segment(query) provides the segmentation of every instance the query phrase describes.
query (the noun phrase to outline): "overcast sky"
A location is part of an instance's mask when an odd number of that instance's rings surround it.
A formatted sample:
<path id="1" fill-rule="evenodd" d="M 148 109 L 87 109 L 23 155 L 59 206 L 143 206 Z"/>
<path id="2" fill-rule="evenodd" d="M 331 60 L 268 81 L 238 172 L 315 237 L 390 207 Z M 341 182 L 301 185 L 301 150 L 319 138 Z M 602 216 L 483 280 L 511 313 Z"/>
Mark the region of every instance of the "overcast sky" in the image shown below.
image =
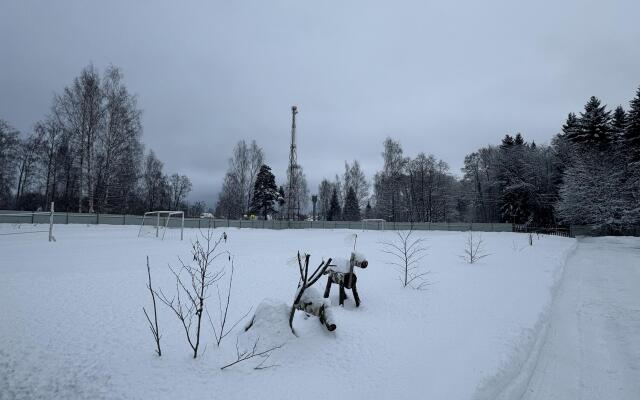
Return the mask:
<path id="1" fill-rule="evenodd" d="M 505 133 L 522 132 L 527 140 L 545 144 L 558 131 L 569 111 L 580 111 L 590 95 L 596 95 L 611 107 L 621 104 L 626 107 L 640 84 L 640 1 L 492 1 L 314 1 L 302 0 L 270 1 L 62 1 L 0 0 L 0 117 L 25 133 L 49 111 L 53 94 L 62 90 L 90 62 L 102 71 L 110 63 L 121 67 L 129 90 L 136 94 L 143 112 L 144 144 L 164 161 L 166 173 L 180 172 L 190 176 L 195 187 L 189 200 L 203 200 L 213 206 L 235 141 L 256 139 L 263 149 L 280 185 L 284 180 L 288 157 L 291 105 L 298 105 L 298 157 L 314 193 L 321 178 L 343 172 L 345 160 L 359 159 L 369 177 L 381 166 L 382 142 L 388 135 L 400 141 L 407 155 L 429 152 L 448 162 L 457 175 L 465 155 L 488 143 L 497 143 Z"/>

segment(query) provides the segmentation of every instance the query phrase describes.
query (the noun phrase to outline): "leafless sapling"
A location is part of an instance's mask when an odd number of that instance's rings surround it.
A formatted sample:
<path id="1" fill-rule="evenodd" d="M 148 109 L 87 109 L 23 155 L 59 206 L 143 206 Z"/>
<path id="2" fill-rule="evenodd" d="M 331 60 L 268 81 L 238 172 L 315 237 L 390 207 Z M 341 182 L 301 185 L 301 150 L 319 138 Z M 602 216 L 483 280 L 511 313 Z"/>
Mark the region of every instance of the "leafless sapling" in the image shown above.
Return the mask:
<path id="1" fill-rule="evenodd" d="M 484 240 L 480 234 L 474 236 L 473 231 L 469 230 L 465 243 L 464 254 L 461 256 L 467 263 L 472 264 L 483 258 L 487 257 L 489 254 L 486 253 L 484 247 Z"/>
<path id="2" fill-rule="evenodd" d="M 231 268 L 229 276 L 229 280 L 226 294 L 221 295 L 221 291 L 220 286 L 216 283 L 218 302 L 218 315 L 215 324 L 208 310 L 205 310 L 207 314 L 210 324 L 214 333 L 216 343 L 219 347 L 221 341 L 251 312 L 251 308 L 241 317 L 234 322 L 233 322 L 229 328 L 228 319 L 229 306 L 231 302 L 233 281 L 235 269 L 234 265 L 233 256 L 230 261 L 231 263 Z"/>
<path id="3" fill-rule="evenodd" d="M 205 233 L 200 232 L 200 238 L 192 243 L 193 264 L 185 264 L 180 258 L 181 269 L 177 271 L 169 265 L 169 268 L 176 279 L 176 294 L 170 298 L 161 291 L 157 294 L 159 299 L 172 310 L 183 326 L 187 340 L 193 352 L 193 358 L 197 358 L 200 343 L 202 316 L 210 287 L 222 278 L 224 272 L 224 268 L 213 268 L 212 264 L 217 259 L 224 256 L 230 261 L 231 257 L 228 251 L 218 250 L 223 239 L 226 243 L 226 233 L 221 234 L 219 238 L 214 241 L 212 229 Z M 186 280 L 180 275 L 184 270 L 186 274 Z M 195 323 L 195 329 L 192 328 Z"/>
<path id="4" fill-rule="evenodd" d="M 159 333 L 157 310 L 156 304 L 155 293 L 152 287 L 149 261 L 149 257 L 147 257 L 148 282 L 147 287 L 150 292 L 152 300 L 154 320 L 152 321 L 147 312 L 143 306 L 143 311 L 147 319 L 148 323 L 156 344 L 156 353 L 160 356 L 162 355 L 160 343 L 161 336 Z"/>
<path id="5" fill-rule="evenodd" d="M 403 287 L 409 287 L 420 290 L 425 289 L 428 283 L 424 278 L 430 271 L 422 271 L 420 262 L 426 254 L 425 239 L 413 237 L 413 230 L 408 231 L 395 231 L 396 238 L 392 241 L 382 242 L 383 247 L 382 252 L 390 255 L 392 258 L 389 264 L 393 265 L 400 273 L 400 277 Z"/>
<path id="6" fill-rule="evenodd" d="M 253 368 L 258 370 L 265 369 L 276 366 L 277 365 L 272 365 L 264 366 L 264 364 L 271 355 L 272 352 L 282 347 L 284 344 L 277 345 L 261 351 L 258 350 L 258 346 L 260 338 L 258 337 L 255 342 L 251 350 L 240 351 L 238 344 L 238 339 L 236 339 L 236 353 L 237 359 L 230 363 L 220 368 L 223 370 L 239 363 L 256 357 L 260 357 L 264 359 L 258 364 Z"/>

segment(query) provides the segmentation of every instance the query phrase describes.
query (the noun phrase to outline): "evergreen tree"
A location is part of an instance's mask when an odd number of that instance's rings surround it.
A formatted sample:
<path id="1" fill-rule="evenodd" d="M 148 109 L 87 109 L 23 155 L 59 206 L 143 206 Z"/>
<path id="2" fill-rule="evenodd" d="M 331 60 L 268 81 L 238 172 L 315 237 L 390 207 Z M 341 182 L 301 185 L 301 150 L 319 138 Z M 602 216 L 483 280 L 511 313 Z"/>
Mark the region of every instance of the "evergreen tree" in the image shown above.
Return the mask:
<path id="1" fill-rule="evenodd" d="M 520 146 L 525 144 L 524 141 L 523 136 L 519 133 L 517 133 L 515 138 L 514 140 L 514 144 Z"/>
<path id="2" fill-rule="evenodd" d="M 372 218 L 372 208 L 369 201 L 368 201 L 366 206 L 365 209 L 365 218 L 368 219 Z"/>
<path id="3" fill-rule="evenodd" d="M 343 219 L 347 221 L 358 221 L 361 219 L 359 206 L 355 191 L 353 187 L 349 187 L 345 200 L 344 210 L 343 215 Z"/>
<path id="4" fill-rule="evenodd" d="M 500 144 L 501 149 L 505 150 L 513 146 L 515 142 L 513 137 L 511 135 L 507 134 L 506 134 L 502 141 L 501 146 Z"/>
<path id="5" fill-rule="evenodd" d="M 503 139 L 499 154 L 498 175 L 497 175 L 500 192 L 500 205 L 502 217 L 505 222 L 520 223 L 525 223 L 535 217 L 530 203 L 535 187 L 529 182 L 529 178 L 531 166 L 527 164 L 528 158 L 532 150 L 525 143 L 523 136 L 519 133 L 515 137 L 515 139 L 508 135 Z"/>
<path id="6" fill-rule="evenodd" d="M 579 128 L 573 134 L 568 136 L 571 141 L 575 143 L 588 145 L 603 146 L 607 144 L 611 141 L 611 112 L 606 110 L 606 105 L 601 105 L 600 100 L 593 95 L 585 106 L 585 111 L 580 113 Z"/>
<path id="7" fill-rule="evenodd" d="M 336 188 L 334 187 L 331 198 L 330 205 L 327 215 L 327 221 L 335 221 L 340 220 L 342 211 L 338 200 L 338 196 Z"/>
<path id="8" fill-rule="evenodd" d="M 567 119 L 565 123 L 562 127 L 562 134 L 559 136 L 566 138 L 572 138 L 578 132 L 579 128 L 579 121 L 575 113 L 572 112 L 568 114 Z"/>
<path id="9" fill-rule="evenodd" d="M 275 178 L 269 166 L 263 164 L 258 172 L 254 186 L 253 194 L 251 202 L 251 212 L 262 213 L 263 218 L 266 220 L 269 213 L 274 211 L 273 206 L 280 196 L 275 182 Z"/>
<path id="10" fill-rule="evenodd" d="M 620 141 L 623 137 L 626 125 L 626 114 L 624 110 L 620 105 L 614 111 L 611 124 L 611 129 L 612 137 L 614 141 Z"/>
<path id="11" fill-rule="evenodd" d="M 633 162 L 640 162 L 640 88 L 638 88 L 635 98 L 630 103 L 630 108 L 626 117 L 626 125 L 624 135 L 624 140 L 625 146 Z"/>

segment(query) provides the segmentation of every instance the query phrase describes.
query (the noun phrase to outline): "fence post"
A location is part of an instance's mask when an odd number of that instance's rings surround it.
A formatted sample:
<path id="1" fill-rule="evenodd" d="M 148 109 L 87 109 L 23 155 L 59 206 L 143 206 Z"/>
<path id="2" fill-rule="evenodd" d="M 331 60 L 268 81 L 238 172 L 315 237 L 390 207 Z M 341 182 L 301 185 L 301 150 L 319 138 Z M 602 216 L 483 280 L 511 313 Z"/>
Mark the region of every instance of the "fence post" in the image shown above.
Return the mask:
<path id="1" fill-rule="evenodd" d="M 96 225 L 99 225 L 100 223 L 99 219 L 100 215 L 98 212 L 96 215 Z"/>
<path id="2" fill-rule="evenodd" d="M 68 226 L 69 222 L 69 212 L 67 212 L 66 215 L 66 223 Z"/>
<path id="3" fill-rule="evenodd" d="M 49 231 L 49 242 L 51 242 L 53 237 L 52 230 L 53 232 L 54 213 L 54 202 L 51 202 L 50 212 Z"/>
<path id="4" fill-rule="evenodd" d="M 123 214 L 123 225 L 127 226 L 126 225 L 126 214 Z"/>

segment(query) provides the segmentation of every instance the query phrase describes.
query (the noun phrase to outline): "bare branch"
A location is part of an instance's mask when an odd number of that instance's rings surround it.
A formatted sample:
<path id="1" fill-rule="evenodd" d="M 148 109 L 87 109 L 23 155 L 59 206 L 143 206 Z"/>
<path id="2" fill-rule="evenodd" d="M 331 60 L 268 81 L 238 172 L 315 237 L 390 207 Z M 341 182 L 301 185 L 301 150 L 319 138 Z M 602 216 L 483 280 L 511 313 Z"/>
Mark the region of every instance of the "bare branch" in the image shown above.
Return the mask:
<path id="1" fill-rule="evenodd" d="M 160 356 L 162 355 L 160 343 L 160 337 L 158 323 L 157 312 L 157 308 L 156 304 L 155 293 L 152 287 L 150 268 L 149 261 L 149 257 L 147 257 L 148 282 L 147 287 L 150 292 L 152 300 L 154 317 L 153 323 L 145 308 L 143 306 L 143 311 L 145 315 L 156 344 L 156 353 Z"/>
<path id="2" fill-rule="evenodd" d="M 230 363 L 220 368 L 222 370 L 244 361 L 251 359 L 255 357 L 261 357 L 265 359 L 254 368 L 257 369 L 265 369 L 262 365 L 270 356 L 273 351 L 282 348 L 285 344 L 274 346 L 262 351 L 257 352 L 257 348 L 260 338 L 258 337 L 255 342 L 251 350 L 247 350 L 241 353 L 238 346 L 237 338 L 236 341 L 236 351 L 237 357 L 236 361 Z M 268 368 L 276 365 L 265 367 Z"/>

